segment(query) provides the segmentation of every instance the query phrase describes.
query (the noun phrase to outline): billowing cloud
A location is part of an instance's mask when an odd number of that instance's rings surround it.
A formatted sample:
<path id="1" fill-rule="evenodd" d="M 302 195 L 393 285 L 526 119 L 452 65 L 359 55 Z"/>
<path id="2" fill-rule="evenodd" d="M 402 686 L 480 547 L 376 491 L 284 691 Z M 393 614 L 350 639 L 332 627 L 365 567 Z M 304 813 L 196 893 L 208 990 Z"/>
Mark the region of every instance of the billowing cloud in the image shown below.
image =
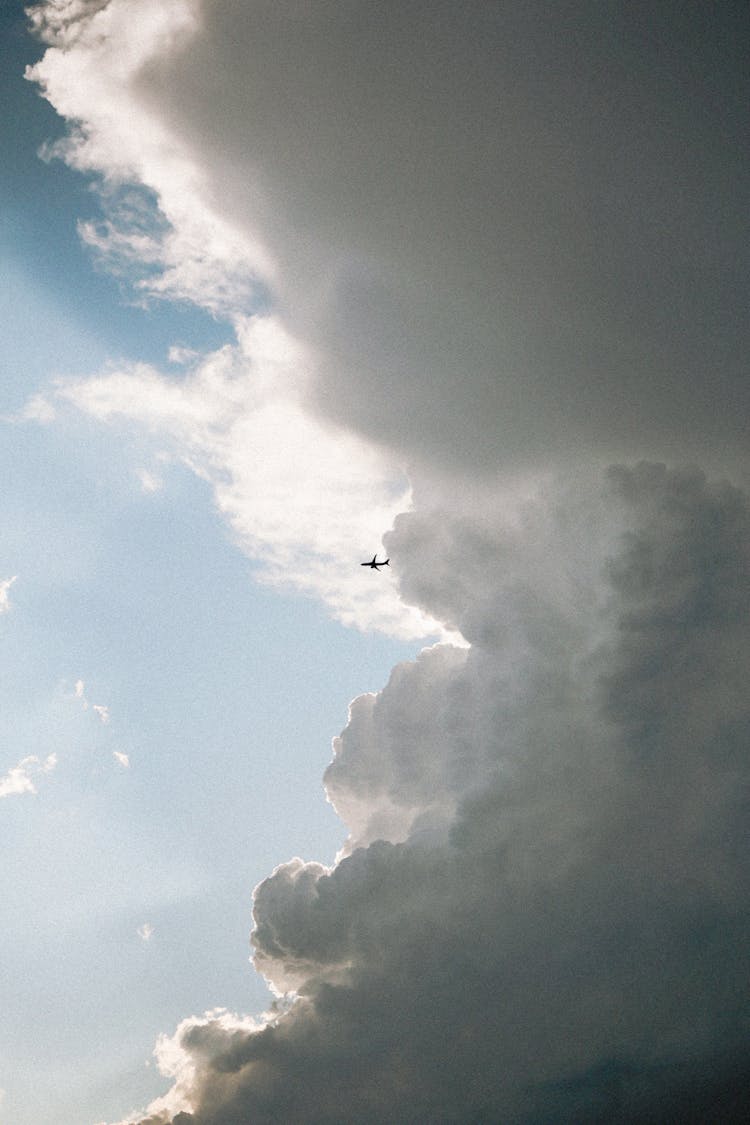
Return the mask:
<path id="1" fill-rule="evenodd" d="M 728 13 L 706 28 L 669 6 L 647 15 L 583 4 L 572 13 L 533 5 L 477 5 L 467 14 L 450 3 L 388 8 L 246 4 L 185 0 L 93 3 L 67 2 L 37 6 L 34 19 L 51 47 L 30 74 L 73 129 L 57 151 L 75 167 L 100 175 L 106 220 L 83 231 L 100 252 L 144 266 L 140 291 L 192 300 L 237 324 L 232 403 L 237 424 L 194 461 L 196 469 L 231 481 L 218 497 L 251 549 L 263 538 L 254 501 L 262 491 L 287 510 L 303 544 L 313 522 L 326 536 L 336 498 L 345 524 L 351 517 L 347 468 L 362 466 L 371 488 L 353 488 L 354 509 L 374 513 L 367 539 L 377 538 L 409 493 L 396 482 L 402 467 L 478 478 L 570 465 L 584 449 L 603 464 L 618 456 L 693 459 L 737 473 L 744 461 L 748 401 L 743 260 L 749 241 L 735 153 L 742 151 L 744 61 L 736 47 L 746 17 Z M 103 378 L 73 397 L 79 407 L 96 411 L 96 388 L 132 419 L 173 432 L 186 422 L 172 379 L 141 369 Z M 278 418 L 252 408 L 254 383 L 271 337 L 280 340 L 297 376 L 276 392 Z M 256 429 L 285 434 L 285 472 L 267 448 L 239 473 L 242 454 L 231 438 L 256 440 Z M 289 576 L 330 599 L 329 551 Z M 226 391 L 197 380 L 192 405 L 213 423 Z M 262 552 L 284 554 L 290 534 L 285 526 L 274 540 Z M 340 616 L 357 618 L 345 595 Z M 348 542 L 360 549 L 356 525 Z"/>
<path id="2" fill-rule="evenodd" d="M 39 775 L 51 772 L 57 764 L 57 755 L 52 753 L 43 760 L 34 755 L 25 757 L 15 766 L 10 769 L 0 780 L 0 798 L 13 795 L 28 793 L 35 794 L 37 790 L 34 778 Z"/>
<path id="3" fill-rule="evenodd" d="M 83 236 L 118 268 L 129 262 L 138 292 L 193 301 L 236 325 L 237 346 L 205 361 L 185 384 L 144 367 L 110 374 L 70 392 L 75 405 L 100 417 L 119 415 L 181 438 L 185 460 L 216 482 L 218 503 L 239 530 L 240 542 L 292 582 L 333 602 L 339 595 L 330 560 L 357 557 L 410 502 L 403 469 L 424 489 L 461 475 L 465 494 L 494 477 L 570 468 L 584 451 L 599 463 L 649 455 L 744 474 L 748 408 L 746 291 L 747 211 L 739 171 L 747 75 L 741 50 L 747 13 L 725 11 L 707 26 L 670 3 L 644 16 L 623 6 L 474 5 L 470 17 L 451 2 L 412 6 L 237 4 L 200 0 L 63 1 L 34 8 L 34 24 L 51 46 L 30 74 L 72 128 L 55 153 L 99 179 L 104 220 L 87 222 Z M 416 635 L 424 623 L 399 622 L 392 598 L 377 596 L 378 610 L 347 588 L 337 608 L 342 619 Z M 258 407 L 256 385 L 279 347 L 290 374 L 274 370 L 274 404 Z M 206 376 L 206 366 L 232 368 L 231 380 Z"/>
<path id="4" fill-rule="evenodd" d="M 617 470 L 577 494 L 548 488 L 529 497 L 503 519 L 481 522 L 445 512 L 439 526 L 445 564 L 424 584 L 424 564 L 435 548 L 419 514 L 403 516 L 388 544 L 429 612 L 452 604 L 453 623 L 473 641 L 470 650 L 438 646 L 396 669 L 383 692 L 356 700 L 326 778 L 328 794 L 352 835 L 334 867 L 294 860 L 279 867 L 255 892 L 255 962 L 279 994 L 298 994 L 290 1009 L 247 1032 L 224 1018 L 184 1022 L 172 1044 L 193 1076 L 167 1114 L 154 1113 L 146 1122 L 193 1120 L 197 1125 L 342 1120 L 365 1122 L 740 1120 L 746 1108 L 732 1074 L 750 1044 L 750 1015 L 744 989 L 748 970 L 748 672 L 750 668 L 750 508 L 746 494 L 693 472 L 646 464 Z M 463 558 L 463 585 L 454 583 L 453 557 Z M 589 555 L 585 571 L 579 570 L 582 535 Z"/>
<path id="5" fill-rule="evenodd" d="M 607 461 L 623 457 L 692 458 L 730 470 L 744 458 L 747 410 L 747 201 L 744 185 L 747 11 L 728 6 L 709 21 L 671 2 L 647 12 L 624 5 L 484 4 L 466 12 L 448 0 L 410 5 L 235 4 L 211 0 L 119 0 L 85 5 L 69 0 L 38 8 L 37 22 L 53 45 L 32 73 L 55 107 L 76 125 L 62 152 L 75 167 L 103 174 L 107 201 L 119 185 L 137 184 L 142 193 L 117 218 L 86 227 L 86 238 L 101 249 L 146 263 L 143 291 L 179 295 L 230 315 L 250 312 L 259 287 L 282 311 L 286 330 L 312 350 L 317 361 L 310 397 L 318 410 L 403 455 L 471 473 L 555 465 L 583 447 Z"/>
<path id="6" fill-rule="evenodd" d="M 100 179 L 104 217 L 81 228 L 87 242 L 143 294 L 191 300 L 232 322 L 236 341 L 175 376 L 137 364 L 62 384 L 45 401 L 68 402 L 101 422 L 139 424 L 213 485 L 217 504 L 268 578 L 321 596 L 344 621 L 417 636 L 434 620 L 470 647 L 437 646 L 395 669 L 384 691 L 355 700 L 325 783 L 349 836 L 333 866 L 295 859 L 278 867 L 255 892 L 255 959 L 280 1001 L 258 1024 L 222 1012 L 184 1021 L 158 1055 L 174 1089 L 141 1116 L 142 1125 L 242 1125 L 278 1121 L 593 1123 L 746 1119 L 748 1039 L 748 639 L 747 347 L 746 10 L 727 6 L 710 18 L 671 2 L 648 11 L 623 4 L 329 4 L 59 0 L 36 11 L 50 48 L 31 74 L 73 130 L 57 153 Z M 363 576 L 356 564 L 384 533 L 393 573 Z"/>

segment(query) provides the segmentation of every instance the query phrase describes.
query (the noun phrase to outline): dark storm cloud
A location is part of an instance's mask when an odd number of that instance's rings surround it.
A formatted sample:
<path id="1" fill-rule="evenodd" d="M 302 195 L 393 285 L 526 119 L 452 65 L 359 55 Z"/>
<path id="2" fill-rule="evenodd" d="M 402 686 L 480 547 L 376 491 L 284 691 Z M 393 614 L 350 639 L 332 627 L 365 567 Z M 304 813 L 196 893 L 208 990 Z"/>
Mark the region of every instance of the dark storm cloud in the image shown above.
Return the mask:
<path id="1" fill-rule="evenodd" d="M 256 963 L 279 990 L 299 989 L 298 1003 L 259 1033 L 208 1021 L 182 1027 L 181 1047 L 198 1071 L 189 1093 L 195 1125 L 275 1122 L 640 1122 L 657 1121 L 676 1111 L 690 1119 L 739 1120 L 748 1103 L 734 1070 L 750 1039 L 748 1000 L 748 765 L 750 633 L 747 606 L 750 517 L 746 495 L 695 473 L 642 465 L 612 470 L 606 483 L 576 498 L 550 489 L 514 521 L 476 520 L 467 563 L 479 607 L 439 558 L 429 581 L 469 635 L 476 620 L 492 622 L 466 651 L 436 648 L 397 668 L 383 693 L 357 700 L 328 775 L 329 794 L 352 831 L 349 853 L 330 869 L 296 860 L 282 866 L 256 891 Z M 420 588 L 426 559 L 436 560 L 418 514 L 403 516 L 389 543 L 413 592 Z M 560 569 L 575 577 L 575 542 L 584 526 L 593 582 L 572 592 L 559 584 Z M 466 520 L 443 512 L 442 537 L 466 545 Z M 361 811 L 384 814 L 378 840 Z"/>

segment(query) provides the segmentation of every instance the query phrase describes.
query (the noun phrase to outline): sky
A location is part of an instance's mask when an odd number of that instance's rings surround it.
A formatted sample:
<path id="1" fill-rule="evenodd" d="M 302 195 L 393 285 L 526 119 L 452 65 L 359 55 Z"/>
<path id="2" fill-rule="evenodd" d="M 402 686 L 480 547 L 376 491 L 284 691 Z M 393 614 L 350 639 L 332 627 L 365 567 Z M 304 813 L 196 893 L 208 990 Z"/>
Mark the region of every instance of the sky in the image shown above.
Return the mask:
<path id="1" fill-rule="evenodd" d="M 748 10 L 745 5 L 387 2 L 356 0 L 49 0 L 2 6 L 3 145 L 0 634 L 3 656 L 0 782 L 2 1008 L 0 1121 L 13 1125 L 325 1125 L 739 1121 L 748 1119 L 750 887 L 748 804 L 750 517 L 748 458 Z M 391 565 L 378 573 L 358 566 L 376 550 Z"/>

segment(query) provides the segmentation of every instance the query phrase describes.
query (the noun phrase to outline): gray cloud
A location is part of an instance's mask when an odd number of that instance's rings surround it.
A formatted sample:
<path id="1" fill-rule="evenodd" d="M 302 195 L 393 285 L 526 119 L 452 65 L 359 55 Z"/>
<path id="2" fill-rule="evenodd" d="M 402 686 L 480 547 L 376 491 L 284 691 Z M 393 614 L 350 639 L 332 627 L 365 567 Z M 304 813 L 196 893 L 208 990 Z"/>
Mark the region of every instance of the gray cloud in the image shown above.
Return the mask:
<path id="1" fill-rule="evenodd" d="M 197 1069 L 187 1095 L 194 1125 L 236 1125 L 249 1122 L 642 1122 L 672 1119 L 740 1120 L 748 1105 L 735 1069 L 750 1040 L 746 989 L 749 935 L 747 782 L 750 514 L 747 495 L 695 473 L 644 465 L 612 469 L 605 484 L 574 500 L 560 487 L 521 504 L 514 520 L 476 522 L 468 538 L 465 518 L 443 513 L 440 536 L 466 559 L 464 583 L 453 584 L 450 554 L 435 555 L 419 514 L 403 516 L 389 544 L 412 593 L 425 589 L 425 564 L 433 561 L 428 590 L 437 590 L 473 643 L 469 651 L 438 647 L 397 668 L 382 693 L 356 701 L 327 777 L 328 791 L 352 832 L 349 851 L 330 869 L 296 860 L 277 869 L 256 891 L 255 961 L 279 991 L 298 989 L 298 1002 L 255 1032 L 216 1019 L 183 1024 L 180 1049 Z M 575 568 L 577 533 L 586 525 L 592 580 L 572 598 L 559 583 L 558 571 Z M 435 613 L 431 592 L 422 606 Z"/>
<path id="2" fill-rule="evenodd" d="M 320 362 L 317 407 L 409 456 L 471 472 L 556 464 L 585 449 L 605 460 L 645 456 L 690 459 L 732 470 L 743 456 L 748 412 L 747 355 L 747 45 L 750 35 L 747 9 L 728 4 L 709 12 L 672 2 L 649 8 L 618 3 L 530 4 L 362 3 L 204 3 L 200 33 L 187 52 L 145 69 L 137 89 L 200 158 L 224 212 L 241 228 L 261 231 L 277 263 L 276 292 L 287 326 L 316 349 Z"/>
<path id="3" fill-rule="evenodd" d="M 179 293 L 200 301 L 205 229 L 244 232 L 240 262 L 265 261 L 274 312 L 311 361 L 310 408 L 386 446 L 411 467 L 415 503 L 385 538 L 404 600 L 464 635 L 471 648 L 436 647 L 396 669 L 383 692 L 356 700 L 325 782 L 350 836 L 332 868 L 296 859 L 279 867 L 255 893 L 255 961 L 279 993 L 297 991 L 257 1029 L 224 1014 L 186 1020 L 161 1054 L 175 1090 L 149 1111 L 148 1124 L 513 1122 L 527 1124 L 746 1119 L 748 933 L 748 495 L 734 486 L 747 479 L 747 9 L 618 4 L 286 3 L 175 0 L 152 37 L 141 31 L 131 70 L 115 65 L 124 7 L 112 0 L 90 49 L 108 99 L 78 163 L 117 171 L 126 157 L 172 219 Z M 55 56 L 37 70 L 53 99 L 79 92 L 81 70 Z M 643 457 L 721 470 L 736 484 L 650 462 L 600 473 L 604 465 Z"/>

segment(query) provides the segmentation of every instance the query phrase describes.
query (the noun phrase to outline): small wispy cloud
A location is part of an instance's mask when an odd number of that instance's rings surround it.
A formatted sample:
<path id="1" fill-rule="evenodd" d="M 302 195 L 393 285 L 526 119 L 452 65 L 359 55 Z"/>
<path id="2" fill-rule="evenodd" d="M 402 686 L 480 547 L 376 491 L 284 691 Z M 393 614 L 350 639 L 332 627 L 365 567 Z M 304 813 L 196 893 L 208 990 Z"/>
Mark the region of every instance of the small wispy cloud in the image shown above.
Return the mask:
<path id="1" fill-rule="evenodd" d="M 0 580 L 0 613 L 5 613 L 10 609 L 9 592 L 10 588 L 16 580 L 18 576 L 13 576 L 4 580 Z"/>
<path id="2" fill-rule="evenodd" d="M 182 346 L 174 345 L 169 348 L 168 355 L 168 361 L 170 364 L 181 365 L 192 363 L 200 358 L 200 353 L 191 348 Z"/>
<path id="3" fill-rule="evenodd" d="M 149 942 L 154 932 L 153 926 L 148 922 L 144 922 L 137 930 L 138 936 L 145 942 Z"/>
<path id="4" fill-rule="evenodd" d="M 143 492 L 150 494 L 161 490 L 164 486 L 163 479 L 145 468 L 141 468 L 136 472 L 141 485 Z"/>
<path id="5" fill-rule="evenodd" d="M 129 756 L 125 753 L 117 751 L 113 751 L 113 756 L 119 764 L 121 766 L 126 769 L 130 767 Z"/>
<path id="6" fill-rule="evenodd" d="M 82 679 L 78 679 L 75 683 L 74 688 L 74 698 L 80 701 L 84 710 L 88 710 L 90 705 L 103 725 L 108 725 L 110 721 L 110 711 L 108 705 L 96 704 L 90 704 L 86 696 L 85 687 L 85 683 Z"/>
<path id="7" fill-rule="evenodd" d="M 44 425 L 53 422 L 56 418 L 57 412 L 49 396 L 43 392 L 39 392 L 31 397 L 18 412 L 0 412 L 0 421 L 7 424 L 16 425 L 31 422 Z"/>
<path id="8" fill-rule="evenodd" d="M 29 793 L 33 794 L 37 792 L 36 786 L 33 779 L 35 775 L 51 772 L 57 764 L 57 755 L 53 752 L 42 761 L 36 756 L 29 756 L 21 760 L 16 766 L 11 768 L 5 776 L 0 779 L 0 798 L 8 796 Z"/>
<path id="9" fill-rule="evenodd" d="M 55 420 L 56 416 L 55 408 L 47 396 L 42 393 L 37 393 L 31 397 L 24 407 L 20 414 L 16 416 L 18 421 L 32 421 L 43 424 L 48 424 Z"/>

